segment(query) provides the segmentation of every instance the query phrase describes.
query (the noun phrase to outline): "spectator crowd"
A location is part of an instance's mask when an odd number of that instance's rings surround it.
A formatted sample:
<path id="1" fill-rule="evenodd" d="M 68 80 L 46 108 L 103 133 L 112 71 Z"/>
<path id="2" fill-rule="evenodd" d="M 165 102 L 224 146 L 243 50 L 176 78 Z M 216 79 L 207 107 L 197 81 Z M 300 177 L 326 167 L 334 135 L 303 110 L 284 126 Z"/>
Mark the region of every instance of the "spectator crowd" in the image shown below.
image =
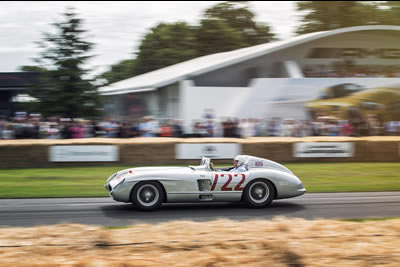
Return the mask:
<path id="1" fill-rule="evenodd" d="M 129 121 L 118 121 L 112 118 L 101 120 L 71 119 L 53 117 L 46 120 L 33 116 L 16 117 L 10 120 L 0 119 L 0 139 L 62 139 L 99 137 L 116 138 L 157 137 L 229 137 L 244 138 L 262 136 L 300 137 L 311 136 L 355 136 L 400 135 L 400 121 L 390 121 L 382 124 L 373 116 L 369 116 L 365 119 L 358 121 L 339 120 L 328 116 L 321 116 L 314 120 L 301 120 L 274 118 L 267 120 L 256 118 L 241 119 L 237 118 L 223 118 L 216 120 L 214 116 L 209 114 L 198 120 L 193 121 L 189 130 L 185 131 L 181 120 L 173 119 L 157 120 L 151 116 L 146 116 L 140 119 Z"/>
<path id="2" fill-rule="evenodd" d="M 375 77 L 396 78 L 400 77 L 400 65 L 355 65 L 352 63 L 344 63 L 342 64 L 323 64 L 305 65 L 303 68 L 303 73 L 305 77 L 319 78 L 322 77 L 352 77 L 356 78 L 369 77 Z"/>

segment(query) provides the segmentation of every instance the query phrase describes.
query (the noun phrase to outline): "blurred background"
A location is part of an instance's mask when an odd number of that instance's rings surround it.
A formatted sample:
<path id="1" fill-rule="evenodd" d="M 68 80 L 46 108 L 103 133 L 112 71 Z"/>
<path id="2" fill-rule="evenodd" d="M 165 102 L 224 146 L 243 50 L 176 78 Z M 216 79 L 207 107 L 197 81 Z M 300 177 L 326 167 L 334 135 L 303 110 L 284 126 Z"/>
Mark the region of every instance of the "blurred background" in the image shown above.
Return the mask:
<path id="1" fill-rule="evenodd" d="M 249 1 L 156 2 L 35 2 L 2 2 L 2 42 L 0 71 L 0 139 L 59 139 L 100 137 L 121 138 L 146 137 L 233 137 L 244 138 L 258 136 L 343 136 L 398 135 L 400 130 L 400 96 L 398 92 L 400 81 L 400 25 L 400 4 L 395 1 L 331 1 L 328 5 L 322 1 L 255 2 Z"/>

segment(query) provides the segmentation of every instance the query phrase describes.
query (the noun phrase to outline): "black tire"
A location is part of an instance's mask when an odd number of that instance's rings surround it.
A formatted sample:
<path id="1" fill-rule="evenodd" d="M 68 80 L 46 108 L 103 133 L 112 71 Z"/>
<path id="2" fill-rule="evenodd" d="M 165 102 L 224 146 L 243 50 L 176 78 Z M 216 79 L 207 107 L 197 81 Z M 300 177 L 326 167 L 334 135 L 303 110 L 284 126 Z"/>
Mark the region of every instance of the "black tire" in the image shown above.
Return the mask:
<path id="1" fill-rule="evenodd" d="M 243 199 L 247 204 L 249 207 L 256 208 L 263 208 L 271 204 L 276 195 L 276 191 L 272 183 L 266 180 L 260 179 L 258 179 L 251 182 L 251 183 L 247 185 L 244 191 Z"/>
<path id="2" fill-rule="evenodd" d="M 139 209 L 144 210 L 154 210 L 160 207 L 165 199 L 165 195 L 164 190 L 161 184 L 156 181 L 148 181 L 146 182 L 141 182 L 135 186 L 131 193 L 131 200 L 134 206 Z"/>

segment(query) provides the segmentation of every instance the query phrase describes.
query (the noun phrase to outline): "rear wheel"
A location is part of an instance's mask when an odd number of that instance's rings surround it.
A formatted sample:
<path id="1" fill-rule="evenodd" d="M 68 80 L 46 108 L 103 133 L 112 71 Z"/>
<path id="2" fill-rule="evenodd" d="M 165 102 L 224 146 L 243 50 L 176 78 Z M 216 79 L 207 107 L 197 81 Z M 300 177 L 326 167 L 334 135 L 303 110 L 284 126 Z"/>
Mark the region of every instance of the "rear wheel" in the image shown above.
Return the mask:
<path id="1" fill-rule="evenodd" d="M 133 188 L 131 195 L 131 200 L 134 206 L 142 210 L 154 210 L 158 208 L 162 205 L 165 195 L 164 191 L 162 187 L 158 182 L 154 181 L 150 181 L 146 182 L 141 182 Z"/>
<path id="2" fill-rule="evenodd" d="M 275 189 L 271 182 L 264 180 L 256 180 L 246 186 L 243 197 L 244 201 L 248 204 L 248 206 L 255 208 L 262 208 L 267 206 L 271 204 L 276 194 Z"/>

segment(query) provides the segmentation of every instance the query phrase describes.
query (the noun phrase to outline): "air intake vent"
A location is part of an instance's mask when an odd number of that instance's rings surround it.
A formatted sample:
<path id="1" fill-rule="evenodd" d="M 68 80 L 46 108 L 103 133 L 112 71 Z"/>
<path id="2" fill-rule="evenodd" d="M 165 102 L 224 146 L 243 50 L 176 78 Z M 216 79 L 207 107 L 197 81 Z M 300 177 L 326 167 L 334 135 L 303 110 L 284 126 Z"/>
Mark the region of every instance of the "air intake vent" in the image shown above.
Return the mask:
<path id="1" fill-rule="evenodd" d="M 210 191 L 211 189 L 211 181 L 207 179 L 202 179 L 204 180 L 198 180 L 198 183 L 199 191 Z"/>

